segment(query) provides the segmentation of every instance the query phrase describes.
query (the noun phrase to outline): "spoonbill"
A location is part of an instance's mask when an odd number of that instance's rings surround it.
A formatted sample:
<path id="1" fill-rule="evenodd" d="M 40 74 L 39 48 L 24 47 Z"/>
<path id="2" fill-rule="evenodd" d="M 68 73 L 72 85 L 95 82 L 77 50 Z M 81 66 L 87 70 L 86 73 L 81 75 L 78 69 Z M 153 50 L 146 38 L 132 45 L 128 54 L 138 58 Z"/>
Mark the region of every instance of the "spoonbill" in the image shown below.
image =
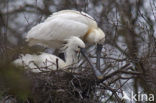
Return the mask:
<path id="1" fill-rule="evenodd" d="M 88 13 L 81 12 L 74 10 L 64 10 L 54 13 L 43 22 L 33 27 L 28 33 L 26 37 L 26 42 L 27 40 L 30 46 L 38 44 L 46 46 L 52 48 L 58 49 L 64 44 L 65 40 L 71 37 L 71 36 L 75 36 L 81 38 L 85 43 L 92 44 L 97 44 L 97 66 L 99 69 L 100 65 L 100 58 L 102 46 L 105 40 L 105 35 L 103 31 L 98 26 L 94 18 L 87 14 Z"/>
<path id="2" fill-rule="evenodd" d="M 85 48 L 85 44 L 84 43 L 80 38 L 74 36 L 70 37 L 71 38 L 64 40 L 68 42 L 67 43 L 66 45 L 65 43 L 63 49 L 65 49 L 65 61 L 64 61 L 58 57 L 54 55 L 46 53 L 42 53 L 39 55 L 30 55 L 32 54 L 21 55 L 21 57 L 15 60 L 14 63 L 15 64 L 20 66 L 24 66 L 29 68 L 33 71 L 31 72 L 41 72 L 41 70 L 45 71 L 45 70 L 49 71 L 52 70 L 56 70 L 57 68 L 59 69 L 66 70 L 66 67 L 70 66 L 77 63 L 78 62 L 78 58 L 77 54 L 80 53 L 80 49 L 81 49 Z"/>

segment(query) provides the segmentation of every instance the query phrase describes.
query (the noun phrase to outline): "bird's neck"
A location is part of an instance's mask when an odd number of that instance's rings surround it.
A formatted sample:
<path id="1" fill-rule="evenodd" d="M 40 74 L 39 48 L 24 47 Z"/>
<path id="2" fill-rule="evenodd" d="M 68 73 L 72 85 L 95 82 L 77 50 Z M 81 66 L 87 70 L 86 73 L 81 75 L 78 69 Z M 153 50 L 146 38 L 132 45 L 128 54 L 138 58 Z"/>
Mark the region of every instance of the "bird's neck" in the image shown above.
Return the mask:
<path id="1" fill-rule="evenodd" d="M 77 61 L 77 59 L 75 51 L 72 50 L 74 49 L 69 48 L 65 50 L 65 55 L 66 59 L 65 57 L 66 63 L 67 66 L 72 65 L 74 65 Z"/>

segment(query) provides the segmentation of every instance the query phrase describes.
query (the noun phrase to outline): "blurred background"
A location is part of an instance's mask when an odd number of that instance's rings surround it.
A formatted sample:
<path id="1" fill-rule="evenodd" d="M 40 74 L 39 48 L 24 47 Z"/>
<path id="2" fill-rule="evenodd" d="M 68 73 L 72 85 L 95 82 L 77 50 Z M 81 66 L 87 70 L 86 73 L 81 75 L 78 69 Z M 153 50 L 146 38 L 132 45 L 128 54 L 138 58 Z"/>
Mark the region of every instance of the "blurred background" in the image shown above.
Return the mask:
<path id="1" fill-rule="evenodd" d="M 6 103 L 28 103 L 72 103 L 73 101 L 76 103 L 123 103 L 139 103 L 136 101 L 122 100 L 123 95 L 125 91 L 127 95 L 131 95 L 132 91 L 137 94 L 142 93 L 149 94 L 151 93 L 156 95 L 156 0 L 1 0 L 0 3 L 0 101 Z M 82 85 L 85 80 L 91 81 L 87 84 L 83 85 L 81 89 L 79 84 L 75 84 L 74 88 L 78 88 L 78 91 L 74 90 L 73 87 L 68 88 L 70 84 L 73 79 L 73 75 L 69 78 L 68 74 L 65 75 L 67 82 L 61 85 L 65 85 L 63 94 L 57 93 L 53 87 L 60 85 L 62 82 L 58 82 L 54 85 L 50 83 L 48 77 L 29 73 L 29 75 L 25 73 L 24 69 L 19 68 L 15 66 L 10 63 L 21 53 L 36 53 L 41 51 L 45 51 L 45 49 L 41 47 L 39 48 L 33 48 L 28 46 L 24 38 L 29 30 L 34 26 L 39 23 L 44 21 L 47 17 L 53 13 L 65 9 L 69 9 L 74 10 L 83 11 L 95 18 L 98 24 L 106 34 L 106 40 L 103 46 L 102 52 L 101 63 L 101 70 L 105 75 L 104 79 L 97 82 L 95 78 L 92 77 L 93 75 L 92 71 L 88 70 L 86 74 L 91 76 L 85 77 L 84 74 L 78 76 Z M 88 48 L 89 57 L 94 61 L 96 57 L 95 48 L 97 47 L 93 45 L 92 47 Z M 83 68 L 89 68 L 89 65 L 84 65 Z M 50 77 L 54 80 L 56 78 Z M 60 96 L 64 94 L 67 96 Z M 89 89 L 83 89 L 87 87 Z M 69 90 L 71 93 L 70 95 Z M 88 93 L 87 95 L 86 90 Z"/>

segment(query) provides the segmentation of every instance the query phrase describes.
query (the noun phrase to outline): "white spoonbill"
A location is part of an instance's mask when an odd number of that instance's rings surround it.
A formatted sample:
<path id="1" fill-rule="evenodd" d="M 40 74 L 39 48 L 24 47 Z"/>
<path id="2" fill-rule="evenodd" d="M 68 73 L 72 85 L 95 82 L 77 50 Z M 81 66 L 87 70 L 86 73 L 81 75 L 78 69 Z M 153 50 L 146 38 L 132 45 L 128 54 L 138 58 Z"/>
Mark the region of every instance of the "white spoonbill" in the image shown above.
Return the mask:
<path id="1" fill-rule="evenodd" d="M 28 33 L 26 37 L 27 40 L 31 46 L 34 45 L 39 44 L 44 45 L 51 48 L 55 48 L 58 49 L 63 45 L 64 41 L 72 36 L 76 36 L 80 38 L 85 42 L 91 44 L 98 44 L 97 49 L 97 65 L 100 65 L 100 57 L 102 46 L 101 44 L 103 44 L 105 40 L 105 35 L 103 31 L 99 28 L 94 18 L 87 14 L 86 13 L 73 10 L 63 10 L 52 14 L 51 16 L 47 18 L 44 22 L 37 25 L 32 28 Z"/>
<path id="2" fill-rule="evenodd" d="M 78 61 L 78 57 L 77 53 L 79 53 L 81 48 L 85 48 L 85 44 L 84 43 L 80 38 L 73 36 L 68 39 L 66 39 L 67 43 L 67 44 L 64 45 L 63 49 L 65 49 L 65 61 L 64 61 L 58 57 L 54 55 L 46 53 L 42 53 L 39 55 L 30 55 L 32 54 L 21 55 L 21 58 L 16 59 L 14 62 L 14 64 L 21 66 L 26 66 L 26 67 L 31 69 L 33 73 L 34 72 L 41 72 L 41 70 L 45 71 L 46 69 L 46 71 L 55 70 L 58 68 L 58 69 L 67 70 L 65 69 L 69 66 L 71 66 L 77 63 Z"/>

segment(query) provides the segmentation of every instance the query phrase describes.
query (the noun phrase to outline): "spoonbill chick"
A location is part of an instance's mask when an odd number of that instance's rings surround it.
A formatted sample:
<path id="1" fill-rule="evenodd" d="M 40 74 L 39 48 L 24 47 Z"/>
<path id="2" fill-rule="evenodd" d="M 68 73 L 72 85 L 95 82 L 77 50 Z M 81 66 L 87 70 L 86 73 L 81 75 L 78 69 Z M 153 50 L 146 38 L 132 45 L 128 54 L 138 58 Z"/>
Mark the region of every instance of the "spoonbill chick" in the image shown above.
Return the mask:
<path id="1" fill-rule="evenodd" d="M 34 45 L 39 44 L 47 46 L 47 47 L 59 49 L 64 43 L 66 39 L 70 38 L 71 36 L 75 36 L 80 38 L 85 42 L 89 44 L 97 44 L 97 64 L 99 67 L 100 63 L 100 57 L 102 46 L 105 40 L 105 35 L 103 31 L 98 26 L 94 18 L 89 15 L 86 13 L 73 10 L 63 10 L 52 14 L 51 16 L 47 18 L 44 22 L 37 25 L 32 28 L 28 33 L 26 37 L 26 39 L 29 43 L 30 46 Z"/>
<path id="2" fill-rule="evenodd" d="M 62 70 L 66 70 L 67 67 L 72 66 L 72 65 L 77 63 L 78 62 L 78 58 L 77 54 L 80 53 L 81 48 L 85 48 L 85 44 L 84 43 L 80 38 L 73 36 L 71 37 L 70 38 L 65 40 L 66 42 L 67 40 L 67 44 L 64 44 L 63 50 L 64 48 L 65 50 L 65 61 L 64 61 L 58 57 L 54 55 L 46 53 L 42 53 L 39 55 L 30 55 L 32 54 L 21 55 L 21 57 L 15 60 L 14 63 L 15 64 L 21 66 L 25 66 L 23 67 L 29 68 L 33 71 L 31 72 L 38 72 L 45 71 L 56 70 L 57 68 Z"/>

